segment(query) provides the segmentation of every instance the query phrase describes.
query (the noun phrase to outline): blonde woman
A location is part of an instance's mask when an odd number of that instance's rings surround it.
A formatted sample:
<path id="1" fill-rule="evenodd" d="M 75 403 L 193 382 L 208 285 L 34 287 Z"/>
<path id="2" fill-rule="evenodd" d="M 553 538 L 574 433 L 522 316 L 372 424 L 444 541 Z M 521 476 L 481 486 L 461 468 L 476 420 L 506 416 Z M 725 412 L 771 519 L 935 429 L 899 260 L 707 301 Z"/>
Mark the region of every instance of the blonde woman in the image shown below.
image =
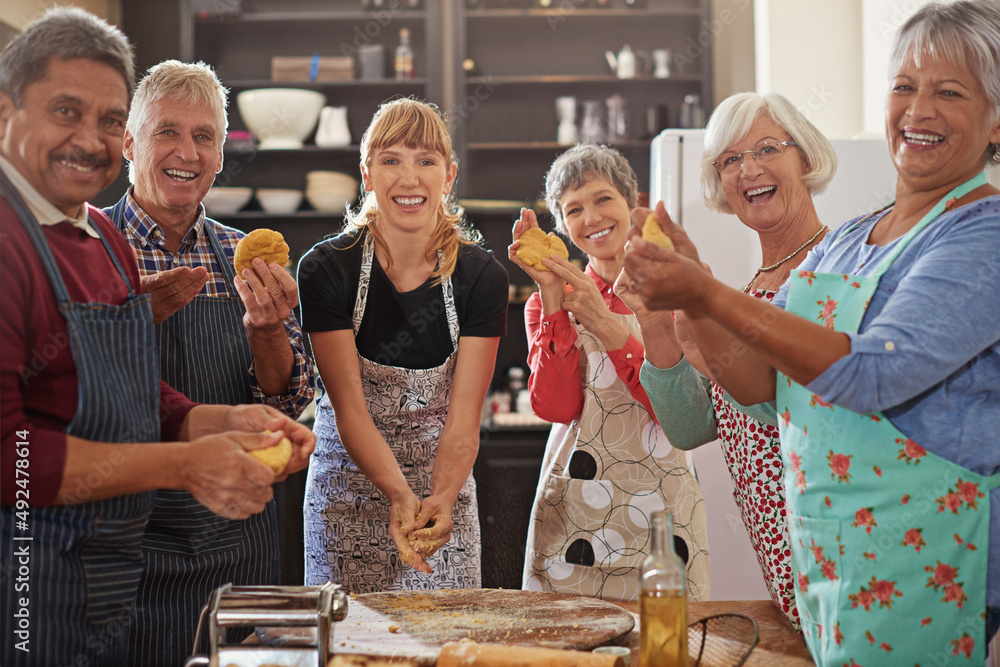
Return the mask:
<path id="1" fill-rule="evenodd" d="M 350 215 L 342 234 L 316 245 L 301 261 L 298 274 L 304 330 L 308 332 L 324 392 L 316 416 L 317 451 L 310 464 L 304 510 L 306 540 L 305 571 L 307 585 L 331 580 L 356 593 L 390 590 L 480 587 L 480 534 L 472 469 L 478 450 L 480 412 L 492 377 L 499 337 L 505 333 L 508 286 L 506 272 L 490 252 L 477 246 L 478 234 L 464 226 L 451 196 L 457 172 L 447 125 L 435 106 L 412 99 L 398 99 L 381 106 L 361 141 L 361 171 L 365 193 L 359 210 Z"/>

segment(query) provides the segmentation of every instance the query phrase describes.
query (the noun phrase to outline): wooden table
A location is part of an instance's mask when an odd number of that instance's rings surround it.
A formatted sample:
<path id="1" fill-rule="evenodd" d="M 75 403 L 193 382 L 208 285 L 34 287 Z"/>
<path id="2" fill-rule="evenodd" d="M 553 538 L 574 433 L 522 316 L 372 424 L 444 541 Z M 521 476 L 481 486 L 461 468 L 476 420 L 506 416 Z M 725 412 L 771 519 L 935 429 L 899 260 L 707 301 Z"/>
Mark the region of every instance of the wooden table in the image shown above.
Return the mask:
<path id="1" fill-rule="evenodd" d="M 759 641 L 744 664 L 748 667 L 801 667 L 814 665 L 803 639 L 791 626 L 784 615 L 768 600 L 744 601 L 688 602 L 689 623 L 693 623 L 703 618 L 718 614 L 732 613 L 745 615 L 755 620 L 758 626 Z M 639 626 L 637 602 L 623 602 L 618 605 L 636 615 L 636 627 L 628 636 L 628 645 L 632 650 L 632 667 L 639 667 L 638 648 Z"/>

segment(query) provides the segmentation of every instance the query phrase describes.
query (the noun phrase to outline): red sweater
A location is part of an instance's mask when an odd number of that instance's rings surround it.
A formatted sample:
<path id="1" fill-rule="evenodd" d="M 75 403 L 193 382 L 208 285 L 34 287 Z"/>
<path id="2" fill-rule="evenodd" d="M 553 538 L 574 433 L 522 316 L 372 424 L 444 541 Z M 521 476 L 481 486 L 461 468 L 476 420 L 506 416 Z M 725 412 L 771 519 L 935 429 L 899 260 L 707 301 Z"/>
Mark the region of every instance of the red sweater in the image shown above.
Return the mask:
<path id="1" fill-rule="evenodd" d="M 0 487 L 3 505 L 15 504 L 17 479 L 26 480 L 32 506 L 53 505 L 62 479 L 66 456 L 66 429 L 77 411 L 77 373 L 66 331 L 66 321 L 58 310 L 55 295 L 34 246 L 6 199 L 0 196 L 0 314 L 0 425 Z M 41 227 L 73 301 L 123 304 L 127 295 L 126 288 L 100 240 L 67 223 Z M 184 417 L 195 404 L 161 381 L 161 440 L 177 440 Z M 110 244 L 134 286 L 139 286 L 139 275 L 134 252 L 100 210 L 90 207 L 92 218 Z M 17 442 L 29 442 L 28 478 L 15 476 Z"/>
<path id="2" fill-rule="evenodd" d="M 570 320 L 568 312 L 562 309 L 544 320 L 540 295 L 536 291 L 527 301 L 524 315 L 529 351 L 528 363 L 531 370 L 528 385 L 532 408 L 536 415 L 546 420 L 557 423 L 570 423 L 581 416 L 584 403 L 584 395 L 579 357 L 579 350 L 576 346 L 577 332 Z M 655 420 L 655 415 L 645 391 L 640 384 L 639 374 L 644 358 L 644 347 L 634 336 L 630 336 L 625 346 L 618 350 L 606 351 L 618 374 L 635 400 L 642 404 Z M 611 311 L 617 314 L 631 315 L 631 311 L 613 292 L 613 288 L 594 272 L 588 264 L 586 272 L 596 283 Z"/>

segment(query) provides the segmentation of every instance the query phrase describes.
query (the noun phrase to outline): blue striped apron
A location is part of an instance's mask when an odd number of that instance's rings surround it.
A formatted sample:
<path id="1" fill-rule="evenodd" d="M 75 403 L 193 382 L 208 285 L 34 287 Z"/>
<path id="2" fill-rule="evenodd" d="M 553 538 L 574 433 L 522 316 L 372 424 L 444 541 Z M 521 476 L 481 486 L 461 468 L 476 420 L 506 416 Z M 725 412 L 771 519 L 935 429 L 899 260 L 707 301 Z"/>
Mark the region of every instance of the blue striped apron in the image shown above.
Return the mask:
<path id="1" fill-rule="evenodd" d="M 29 654 L 5 642 L 2 664 L 53 667 L 71 664 L 126 665 L 127 634 L 134 617 L 134 602 L 142 571 L 141 539 L 153 502 L 154 493 L 148 492 L 71 505 L 31 508 L 28 531 L 17 530 L 11 506 L 3 507 L 2 533 L 4 562 L 10 564 L 15 550 L 28 544 L 31 552 L 30 592 L 17 591 L 12 577 L 4 581 L 4 627 L 11 621 L 16 597 L 29 596 L 32 633 Z M 65 433 L 85 439 L 106 442 L 153 442 L 159 440 L 159 381 L 155 358 L 155 335 L 148 295 L 137 294 L 103 235 L 101 240 L 129 292 L 125 304 L 73 303 L 39 224 L 8 180 L 0 175 L 0 190 L 18 215 L 40 257 L 65 320 L 78 375 L 78 407 Z M 95 469 L 99 477 L 102 464 L 112 466 L 113 462 L 96 462 Z"/>
<path id="2" fill-rule="evenodd" d="M 138 618 L 129 641 L 129 665 L 174 667 L 182 664 L 192 651 L 199 612 L 213 590 L 229 581 L 237 585 L 271 585 L 279 582 L 279 552 L 275 501 L 270 501 L 264 511 L 243 521 L 232 521 L 214 514 L 185 491 L 159 490 L 142 545 L 147 560 L 137 601 Z M 157 325 L 161 377 L 170 385 L 198 402 L 231 405 L 254 402 L 247 375 L 253 358 L 243 323 L 244 306 L 234 287 L 235 269 L 214 231 L 207 223 L 204 228 L 224 277 L 229 296 L 198 295 L 188 305 Z M 125 196 L 108 213 L 118 229 L 124 229 Z M 230 641 L 239 641 L 250 633 L 246 629 L 230 632 Z"/>

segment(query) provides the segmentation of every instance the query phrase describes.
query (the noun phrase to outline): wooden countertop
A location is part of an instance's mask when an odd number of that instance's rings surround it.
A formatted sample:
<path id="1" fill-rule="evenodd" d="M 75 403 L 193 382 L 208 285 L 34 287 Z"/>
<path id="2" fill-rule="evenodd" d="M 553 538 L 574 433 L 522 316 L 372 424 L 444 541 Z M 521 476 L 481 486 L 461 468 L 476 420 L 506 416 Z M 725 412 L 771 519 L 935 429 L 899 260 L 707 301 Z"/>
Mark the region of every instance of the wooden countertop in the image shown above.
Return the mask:
<path id="1" fill-rule="evenodd" d="M 689 624 L 709 616 L 730 613 L 745 615 L 755 620 L 758 627 L 759 641 L 744 664 L 748 667 L 803 667 L 815 664 L 809 654 L 804 641 L 788 622 L 785 616 L 768 600 L 744 601 L 688 602 Z M 636 627 L 628 636 L 628 645 L 632 650 L 632 667 L 638 667 L 638 637 L 639 623 L 637 613 L 637 603 L 633 602 L 616 603 L 636 616 Z"/>

